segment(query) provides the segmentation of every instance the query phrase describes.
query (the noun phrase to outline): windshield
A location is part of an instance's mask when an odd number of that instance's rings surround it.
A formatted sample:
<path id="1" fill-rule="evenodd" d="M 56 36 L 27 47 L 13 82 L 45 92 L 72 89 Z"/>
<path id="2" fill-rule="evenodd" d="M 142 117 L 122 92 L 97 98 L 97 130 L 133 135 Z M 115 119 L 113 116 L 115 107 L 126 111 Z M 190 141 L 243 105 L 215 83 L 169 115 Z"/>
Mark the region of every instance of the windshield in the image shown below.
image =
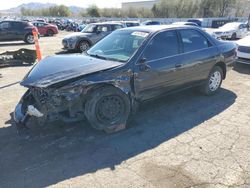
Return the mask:
<path id="1" fill-rule="evenodd" d="M 137 31 L 126 31 L 120 30 L 122 31 L 116 31 L 109 35 L 105 38 L 92 47 L 87 53 L 88 55 L 93 56 L 104 59 L 112 60 L 121 62 L 125 62 L 129 60 L 135 52 L 142 44 L 143 42 L 147 37 L 149 33 L 145 32 Z"/>
<path id="2" fill-rule="evenodd" d="M 81 32 L 86 33 L 92 33 L 96 32 L 96 27 L 98 27 L 94 24 L 90 24 L 86 26 Z"/>
<path id="3" fill-rule="evenodd" d="M 228 23 L 224 25 L 220 28 L 227 29 L 237 29 L 240 24 L 241 23 Z"/>

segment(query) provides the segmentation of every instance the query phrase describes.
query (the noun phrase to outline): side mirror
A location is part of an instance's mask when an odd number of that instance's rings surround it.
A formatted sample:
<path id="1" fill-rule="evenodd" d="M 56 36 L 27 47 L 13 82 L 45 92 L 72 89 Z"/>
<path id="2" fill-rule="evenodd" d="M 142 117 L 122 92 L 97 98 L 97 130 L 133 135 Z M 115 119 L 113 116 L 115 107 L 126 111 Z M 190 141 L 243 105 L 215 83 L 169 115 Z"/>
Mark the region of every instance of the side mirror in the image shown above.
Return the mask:
<path id="1" fill-rule="evenodd" d="M 146 58 L 142 58 L 137 64 L 139 66 L 139 70 L 145 72 L 150 70 L 151 68 L 147 63 L 147 59 Z"/>
<path id="2" fill-rule="evenodd" d="M 139 65 L 146 64 L 147 59 L 146 58 L 142 58 L 141 60 L 140 58 Z"/>

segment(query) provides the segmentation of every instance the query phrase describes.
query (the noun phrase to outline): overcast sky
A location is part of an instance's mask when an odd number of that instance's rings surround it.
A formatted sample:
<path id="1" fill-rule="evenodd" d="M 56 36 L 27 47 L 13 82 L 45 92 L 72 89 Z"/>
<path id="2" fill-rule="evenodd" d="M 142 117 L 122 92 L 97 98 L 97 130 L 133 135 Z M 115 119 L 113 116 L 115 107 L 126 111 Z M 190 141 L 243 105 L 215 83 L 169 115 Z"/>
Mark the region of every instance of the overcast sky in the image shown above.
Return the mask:
<path id="1" fill-rule="evenodd" d="M 63 4 L 68 6 L 72 5 L 75 5 L 81 7 L 88 7 L 88 5 L 95 4 L 99 7 L 103 8 L 104 7 L 120 7 L 122 2 L 141 1 L 143 0 L 49 0 L 51 1 L 47 0 L 8 0 L 8 1 L 4 3 L 2 1 L 0 4 L 1 9 L 7 9 L 18 6 L 19 5 L 24 3 L 35 2 L 40 2 L 45 3 L 50 2 L 48 3 Z"/>

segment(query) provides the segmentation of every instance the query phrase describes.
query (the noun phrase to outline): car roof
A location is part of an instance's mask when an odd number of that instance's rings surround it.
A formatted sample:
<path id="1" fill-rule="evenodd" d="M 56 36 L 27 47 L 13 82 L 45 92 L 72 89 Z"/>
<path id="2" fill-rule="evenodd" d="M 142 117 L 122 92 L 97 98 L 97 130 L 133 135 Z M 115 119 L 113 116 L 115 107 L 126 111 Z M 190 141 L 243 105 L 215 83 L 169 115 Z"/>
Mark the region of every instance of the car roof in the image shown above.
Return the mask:
<path id="1" fill-rule="evenodd" d="M 153 33 L 156 32 L 163 30 L 172 29 L 187 29 L 189 28 L 196 29 L 198 28 L 194 26 L 184 25 L 151 25 L 147 26 L 141 26 L 131 27 L 120 29 L 121 30 L 138 31 Z"/>

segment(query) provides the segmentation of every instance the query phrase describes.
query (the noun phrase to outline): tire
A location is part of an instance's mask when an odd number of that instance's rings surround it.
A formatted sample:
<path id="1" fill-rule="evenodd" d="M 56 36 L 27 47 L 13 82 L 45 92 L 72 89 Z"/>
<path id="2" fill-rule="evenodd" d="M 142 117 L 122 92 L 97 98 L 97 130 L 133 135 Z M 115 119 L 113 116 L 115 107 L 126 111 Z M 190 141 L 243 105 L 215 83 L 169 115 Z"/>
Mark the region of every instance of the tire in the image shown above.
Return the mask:
<path id="1" fill-rule="evenodd" d="M 53 36 L 54 34 L 53 30 L 49 29 L 48 28 L 47 35 L 48 36 Z"/>
<path id="2" fill-rule="evenodd" d="M 231 37 L 231 40 L 236 40 L 237 38 L 237 34 L 235 33 L 233 33 Z"/>
<path id="3" fill-rule="evenodd" d="M 217 66 L 215 66 L 211 71 L 205 83 L 201 88 L 201 92 L 206 95 L 212 95 L 218 92 L 221 86 L 223 78 L 223 71 L 221 67 Z"/>
<path id="4" fill-rule="evenodd" d="M 88 41 L 82 40 L 84 41 L 80 41 L 78 45 L 78 51 L 81 52 L 87 51 L 90 47 L 90 45 Z"/>
<path id="5" fill-rule="evenodd" d="M 34 44 L 35 43 L 34 38 L 32 34 L 28 34 L 25 36 L 25 40 L 24 41 L 29 44 Z"/>
<path id="6" fill-rule="evenodd" d="M 103 130 L 109 133 L 120 131 L 120 130 L 125 129 L 126 125 L 126 122 L 130 113 L 130 101 L 127 95 L 120 90 L 112 86 L 103 86 L 105 87 L 98 88 L 92 91 L 88 97 L 87 101 L 85 105 L 85 115 L 87 119 L 93 128 L 99 130 Z"/>

